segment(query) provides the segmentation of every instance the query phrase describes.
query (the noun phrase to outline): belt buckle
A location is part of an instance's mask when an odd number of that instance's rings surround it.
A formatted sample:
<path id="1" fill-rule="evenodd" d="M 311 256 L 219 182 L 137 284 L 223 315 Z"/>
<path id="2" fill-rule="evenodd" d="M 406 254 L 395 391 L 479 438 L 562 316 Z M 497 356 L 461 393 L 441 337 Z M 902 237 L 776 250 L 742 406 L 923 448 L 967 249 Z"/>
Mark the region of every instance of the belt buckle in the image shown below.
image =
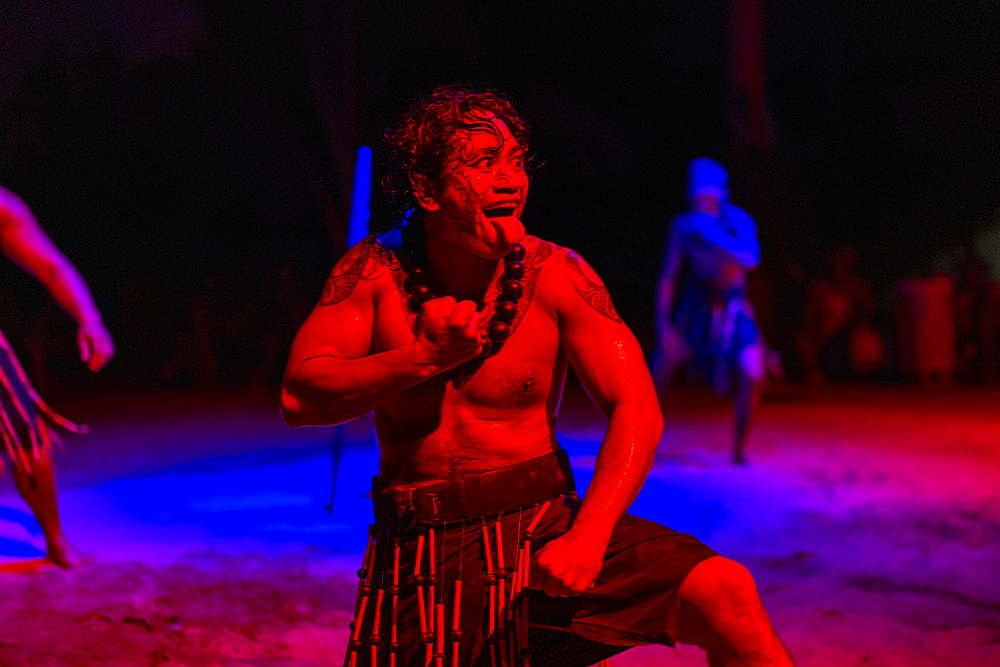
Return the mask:
<path id="1" fill-rule="evenodd" d="M 407 516 L 414 516 L 417 510 L 415 506 L 412 488 L 405 495 L 402 493 L 392 493 L 393 497 L 396 513 L 399 518 Z"/>

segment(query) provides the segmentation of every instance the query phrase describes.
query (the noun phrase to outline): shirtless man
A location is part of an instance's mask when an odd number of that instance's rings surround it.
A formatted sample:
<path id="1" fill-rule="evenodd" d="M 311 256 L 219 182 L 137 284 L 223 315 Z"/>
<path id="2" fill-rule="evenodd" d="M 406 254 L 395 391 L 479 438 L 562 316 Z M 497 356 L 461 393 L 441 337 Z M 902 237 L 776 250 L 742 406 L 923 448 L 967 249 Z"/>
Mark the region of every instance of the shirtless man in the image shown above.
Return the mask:
<path id="1" fill-rule="evenodd" d="M 321 299 L 294 341 L 282 391 L 282 411 L 289 426 L 336 425 L 373 411 L 382 462 L 374 486 L 376 520 L 362 569 L 356 616 L 344 665 L 589 665 L 634 645 L 680 641 L 704 647 L 711 665 L 791 665 L 771 626 L 747 570 L 688 536 L 624 514 L 647 476 L 663 422 L 640 346 L 616 312 L 599 277 L 577 253 L 525 234 L 521 219 L 530 182 L 525 169 L 528 130 L 507 100 L 495 94 L 446 85 L 415 104 L 387 138 L 396 167 L 395 180 L 411 207 L 408 225 L 356 245 L 334 268 Z M 569 362 L 610 422 L 585 501 L 576 497 L 556 440 L 555 418 Z"/>
<path id="2" fill-rule="evenodd" d="M 691 209 L 675 216 L 671 223 L 658 284 L 656 316 L 660 344 L 654 353 L 651 365 L 658 392 L 664 393 L 676 368 L 689 361 L 701 379 L 713 386 L 719 395 L 733 395 L 734 408 L 733 463 L 746 463 L 745 446 L 752 414 L 759 400 L 761 385 L 765 376 L 768 351 L 759 332 L 752 307 L 746 295 L 747 274 L 761 261 L 754 220 L 742 209 L 728 202 L 728 178 L 723 165 L 709 158 L 699 158 L 690 162 L 688 192 Z M 684 283 L 678 286 L 685 262 L 687 266 Z"/>
<path id="3" fill-rule="evenodd" d="M 33 512 L 41 527 L 46 540 L 46 561 L 29 565 L 19 564 L 5 569 L 33 569 L 38 564 L 49 563 L 68 568 L 77 563 L 75 551 L 65 536 L 60 522 L 50 447 L 56 437 L 53 427 L 57 425 L 79 433 L 80 428 L 56 414 L 35 393 L 6 338 L 0 334 L 0 429 L 18 490 Z M 6 255 L 42 283 L 61 307 L 78 323 L 77 341 L 82 361 L 94 372 L 100 370 L 114 355 L 114 345 L 84 280 L 72 264 L 59 250 L 38 224 L 27 205 L 12 192 L 0 187 L 0 246 Z"/>

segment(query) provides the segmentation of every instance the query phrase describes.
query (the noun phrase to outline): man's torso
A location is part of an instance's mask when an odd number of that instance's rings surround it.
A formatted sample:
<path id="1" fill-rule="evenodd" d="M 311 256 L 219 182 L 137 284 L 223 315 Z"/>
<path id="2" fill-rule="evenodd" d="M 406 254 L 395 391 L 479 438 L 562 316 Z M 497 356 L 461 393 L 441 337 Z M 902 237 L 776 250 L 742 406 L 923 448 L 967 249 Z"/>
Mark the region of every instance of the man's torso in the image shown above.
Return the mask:
<path id="1" fill-rule="evenodd" d="M 381 449 L 381 478 L 395 488 L 417 486 L 448 478 L 492 470 L 545 454 L 554 446 L 554 416 L 565 378 L 566 360 L 561 351 L 556 301 L 565 283 L 559 275 L 565 265 L 566 250 L 530 236 L 522 242 L 526 249 L 524 287 L 510 336 L 499 352 L 487 358 L 470 374 L 467 367 L 440 374 L 384 402 L 375 412 L 375 425 Z M 394 349 L 413 340 L 416 317 L 409 309 L 403 283 L 405 276 L 397 257 L 378 245 L 375 260 L 384 267 L 371 282 L 371 306 L 373 310 L 372 354 Z M 491 318 L 498 286 L 493 284 L 484 295 L 483 318 Z"/>

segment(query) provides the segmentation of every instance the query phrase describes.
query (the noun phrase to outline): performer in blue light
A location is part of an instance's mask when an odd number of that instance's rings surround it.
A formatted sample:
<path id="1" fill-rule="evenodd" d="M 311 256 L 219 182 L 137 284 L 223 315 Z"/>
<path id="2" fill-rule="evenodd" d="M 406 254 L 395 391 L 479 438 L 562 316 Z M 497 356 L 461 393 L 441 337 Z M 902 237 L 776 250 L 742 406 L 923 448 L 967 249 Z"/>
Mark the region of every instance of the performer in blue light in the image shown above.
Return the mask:
<path id="1" fill-rule="evenodd" d="M 709 158 L 697 158 L 689 164 L 688 198 L 691 208 L 675 216 L 671 223 L 658 288 L 656 312 L 659 343 L 653 355 L 653 376 L 661 396 L 677 368 L 686 362 L 696 374 L 723 395 L 733 394 L 735 413 L 733 461 L 741 464 L 746 462 L 744 448 L 752 412 L 759 399 L 760 387 L 766 371 L 765 364 L 767 349 L 758 330 L 753 310 L 746 293 L 747 275 L 761 260 L 754 221 L 744 210 L 728 202 L 728 177 L 723 165 Z"/>

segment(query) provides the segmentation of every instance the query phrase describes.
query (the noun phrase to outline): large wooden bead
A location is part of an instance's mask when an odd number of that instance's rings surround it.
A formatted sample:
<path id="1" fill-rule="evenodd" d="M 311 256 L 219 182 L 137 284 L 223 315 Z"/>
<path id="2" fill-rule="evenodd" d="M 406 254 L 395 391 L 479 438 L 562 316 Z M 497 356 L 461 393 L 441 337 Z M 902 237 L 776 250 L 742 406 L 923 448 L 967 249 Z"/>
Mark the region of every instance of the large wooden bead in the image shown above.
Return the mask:
<path id="1" fill-rule="evenodd" d="M 519 280 L 506 280 L 503 284 L 502 289 L 502 293 L 505 298 L 511 301 L 516 301 L 520 299 L 523 294 L 523 286 Z"/>
<path id="2" fill-rule="evenodd" d="M 412 297 L 420 303 L 426 302 L 432 298 L 432 294 L 430 288 L 425 285 L 419 284 L 413 287 L 412 293 Z"/>
<path id="3" fill-rule="evenodd" d="M 517 306 L 513 301 L 507 300 L 504 300 L 497 302 L 495 316 L 496 320 L 510 323 L 514 318 L 517 312 Z"/>
<path id="4" fill-rule="evenodd" d="M 506 258 L 509 261 L 517 261 L 519 262 L 523 260 L 526 254 L 525 249 L 522 244 L 515 244 L 512 249 L 508 254 Z"/>
<path id="5" fill-rule="evenodd" d="M 518 262 L 509 262 L 505 265 L 504 276 L 506 279 L 521 280 L 524 276 L 525 270 L 522 262 L 516 261 Z"/>
<path id="6" fill-rule="evenodd" d="M 510 329 L 509 325 L 503 322 L 495 321 L 490 324 L 488 337 L 495 342 L 503 342 L 510 336 Z"/>

